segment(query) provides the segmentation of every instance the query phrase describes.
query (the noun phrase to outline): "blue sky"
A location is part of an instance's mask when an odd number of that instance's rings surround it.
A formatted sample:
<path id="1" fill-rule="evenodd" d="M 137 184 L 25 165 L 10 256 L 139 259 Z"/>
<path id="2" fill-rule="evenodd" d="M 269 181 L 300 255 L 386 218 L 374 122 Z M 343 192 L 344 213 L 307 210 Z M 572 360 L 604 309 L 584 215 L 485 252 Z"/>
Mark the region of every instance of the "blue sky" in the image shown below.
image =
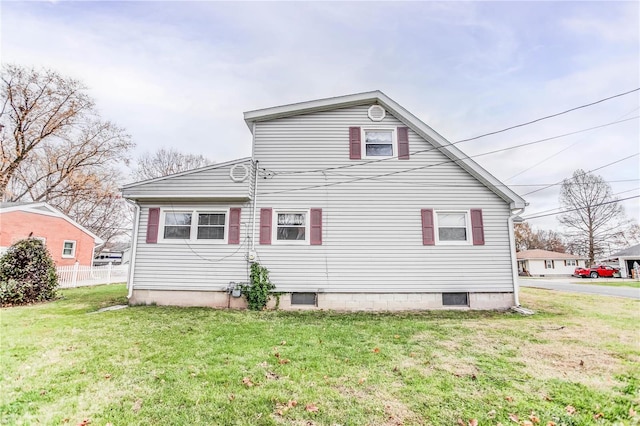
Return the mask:
<path id="1" fill-rule="evenodd" d="M 250 155 L 251 136 L 241 116 L 244 111 L 296 102 L 380 89 L 451 141 L 471 137 L 640 87 L 640 2 L 312 2 L 53 2 L 3 2 L 1 6 L 1 61 L 51 68 L 84 81 L 104 116 L 125 127 L 137 143 L 136 154 L 165 147 L 201 154 L 219 162 Z M 635 120 L 529 147 L 476 158 L 477 162 L 506 183 L 517 185 L 553 183 L 570 176 L 577 167 L 589 170 L 640 151 L 640 120 Z M 638 92 L 590 108 L 524 128 L 458 145 L 466 154 L 473 155 L 640 115 Z M 611 183 L 621 198 L 640 194 L 640 156 L 596 171 Z M 528 215 L 558 206 L 558 186 L 525 197 L 530 203 Z M 623 202 L 629 216 L 639 220 L 639 198 Z M 536 227 L 558 229 L 554 216 L 530 222 Z M 521 195 L 538 187 L 513 186 Z"/>

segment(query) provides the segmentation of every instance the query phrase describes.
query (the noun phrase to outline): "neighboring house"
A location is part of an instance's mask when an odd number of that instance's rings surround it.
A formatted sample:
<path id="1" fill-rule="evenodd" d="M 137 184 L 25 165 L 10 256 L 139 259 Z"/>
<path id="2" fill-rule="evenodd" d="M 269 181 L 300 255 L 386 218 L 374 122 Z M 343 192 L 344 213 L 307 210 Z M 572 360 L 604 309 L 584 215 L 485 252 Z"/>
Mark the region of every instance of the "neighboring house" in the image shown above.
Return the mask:
<path id="1" fill-rule="evenodd" d="M 507 308 L 517 304 L 517 272 L 512 219 L 525 208 L 524 200 L 408 111 L 381 92 L 377 91 L 246 112 L 243 117 L 253 137 L 251 157 L 209 166 L 161 178 L 125 185 L 123 195 L 136 204 L 129 289 L 130 303 L 240 307 L 245 301 L 228 296 L 234 282 L 248 282 L 250 261 L 255 259 L 268 269 L 282 309 L 395 310 L 464 307 L 475 309 Z"/>
<path id="2" fill-rule="evenodd" d="M 587 258 L 570 254 L 557 252 L 538 249 L 520 251 L 517 254 L 519 273 L 524 275 L 539 276 L 571 276 L 577 267 L 585 267 Z"/>
<path id="3" fill-rule="evenodd" d="M 95 255 L 93 262 L 94 266 L 106 265 L 110 263 L 114 265 L 128 264 L 130 260 L 130 256 L 131 252 L 129 243 L 116 243 L 106 248 L 101 249 L 99 253 Z"/>
<path id="4" fill-rule="evenodd" d="M 80 265 L 91 266 L 94 255 L 94 250 L 97 245 L 104 244 L 103 240 L 71 219 L 62 212 L 44 202 L 18 203 L 10 203 L 0 203 L 0 251 L 5 251 L 17 241 L 30 237 L 42 240 L 57 266 L 74 265 L 77 261 Z"/>
<path id="5" fill-rule="evenodd" d="M 636 279 L 640 278 L 635 270 L 636 262 L 640 270 L 640 244 L 628 248 L 610 255 L 608 259 L 605 261 L 620 268 L 621 278 L 627 278 L 631 277 Z"/>

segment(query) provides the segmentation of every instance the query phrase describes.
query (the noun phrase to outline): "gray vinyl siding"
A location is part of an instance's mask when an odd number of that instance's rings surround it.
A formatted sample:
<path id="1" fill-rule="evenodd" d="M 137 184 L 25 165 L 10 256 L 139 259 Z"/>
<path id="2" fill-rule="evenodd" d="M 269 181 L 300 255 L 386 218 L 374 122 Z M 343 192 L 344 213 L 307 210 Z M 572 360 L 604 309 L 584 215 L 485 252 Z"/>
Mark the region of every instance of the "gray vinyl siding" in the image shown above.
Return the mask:
<path id="1" fill-rule="evenodd" d="M 244 199 L 248 199 L 251 189 L 251 176 L 242 182 L 234 182 L 229 175 L 230 170 L 236 162 L 208 167 L 193 172 L 151 181 L 128 186 L 123 189 L 123 196 L 132 199 L 161 199 L 180 198 L 184 199 L 193 198 Z M 241 162 L 251 169 L 250 160 Z"/>
<path id="2" fill-rule="evenodd" d="M 508 223 L 509 207 L 506 202 L 437 150 L 412 155 L 410 160 L 391 160 L 332 171 L 298 174 L 286 174 L 294 171 L 323 169 L 368 162 L 365 160 L 349 160 L 348 127 L 394 128 L 405 125 L 390 114 L 380 123 L 371 122 L 367 116 L 367 105 L 256 123 L 254 155 L 259 162 L 259 167 L 275 173 L 274 177 L 258 181 L 257 208 L 288 209 L 323 208 L 323 245 L 256 245 L 259 261 L 270 270 L 272 280 L 280 291 L 371 292 L 440 292 L 444 291 L 513 292 Z M 483 212 L 485 246 L 423 246 L 420 210 L 424 208 L 451 210 L 481 208 Z M 411 153 L 433 147 L 410 129 L 409 138 Z M 393 173 L 421 167 L 413 172 Z M 336 184 L 360 178 L 356 182 Z"/>
<path id="3" fill-rule="evenodd" d="M 323 208 L 323 245 L 317 245 L 255 244 L 258 260 L 268 268 L 277 291 L 320 292 L 513 292 L 513 287 L 508 228 L 509 206 L 505 201 L 437 150 L 412 155 L 410 160 L 395 159 L 362 166 L 300 174 L 286 174 L 294 171 L 323 169 L 364 163 L 368 160 L 349 160 L 349 127 L 396 127 L 405 125 L 390 114 L 379 124 L 367 119 L 367 105 L 255 123 L 254 157 L 261 172 L 257 181 L 256 239 L 259 234 L 259 211 L 264 208 L 289 209 Z M 222 290 L 231 281 L 248 281 L 248 264 L 245 259 L 250 243 L 252 202 L 179 202 L 186 197 L 249 197 L 252 193 L 253 178 L 237 185 L 228 178 L 229 166 L 135 186 L 124 191 L 127 198 L 163 199 L 162 203 L 141 202 L 141 209 L 133 283 L 135 289 L 164 290 Z M 206 209 L 242 207 L 241 245 L 193 244 L 182 242 L 149 244 L 145 242 L 149 207 Z M 426 246 L 422 244 L 421 212 L 423 208 L 454 210 L 483 209 L 485 246 Z M 411 152 L 433 147 L 410 129 L 409 140 Z M 414 171 L 395 173 L 412 168 L 420 168 Z M 383 177 L 378 175 L 396 173 Z"/>
<path id="4" fill-rule="evenodd" d="M 213 203 L 209 202 L 197 203 L 172 202 L 162 204 L 142 203 L 138 231 L 135 266 L 133 280 L 135 289 L 160 290 L 221 290 L 227 286 L 230 281 L 248 281 L 248 265 L 245 259 L 247 252 L 251 209 L 245 204 Z M 146 243 L 146 237 L 149 208 L 160 207 L 162 211 L 169 210 L 187 210 L 206 211 L 227 210 L 231 207 L 241 207 L 240 244 L 206 244 L 177 240 L 169 242 L 163 240 L 153 244 Z M 164 231 L 160 227 L 159 235 Z"/>

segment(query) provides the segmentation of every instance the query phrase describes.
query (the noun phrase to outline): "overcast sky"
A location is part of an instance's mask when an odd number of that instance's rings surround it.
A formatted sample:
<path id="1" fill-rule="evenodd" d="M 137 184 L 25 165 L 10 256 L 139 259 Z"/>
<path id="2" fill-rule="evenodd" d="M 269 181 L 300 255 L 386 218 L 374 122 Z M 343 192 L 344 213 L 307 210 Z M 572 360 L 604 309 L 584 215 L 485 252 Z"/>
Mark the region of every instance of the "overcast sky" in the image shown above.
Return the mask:
<path id="1" fill-rule="evenodd" d="M 243 111 L 379 89 L 452 142 L 514 125 L 640 87 L 640 2 L 354 2 L 280 3 L 260 2 L 2 2 L 1 8 L 1 59 L 6 63 L 52 68 L 85 82 L 104 116 L 128 130 L 137 146 L 135 155 L 164 147 L 204 155 L 217 163 L 250 155 L 251 135 L 242 118 Z M 530 202 L 524 217 L 558 207 L 558 185 L 532 194 L 526 193 L 571 176 L 575 169 L 592 170 L 629 156 L 633 157 L 595 171 L 609 181 L 620 198 L 640 195 L 640 98 L 637 92 L 585 109 L 515 130 L 457 145 L 464 153 L 474 155 L 630 118 L 625 122 L 523 148 L 473 158 L 480 164 Z M 555 216 L 530 221 L 534 227 L 559 230 Z M 640 198 L 623 202 L 628 215 L 638 221 Z"/>

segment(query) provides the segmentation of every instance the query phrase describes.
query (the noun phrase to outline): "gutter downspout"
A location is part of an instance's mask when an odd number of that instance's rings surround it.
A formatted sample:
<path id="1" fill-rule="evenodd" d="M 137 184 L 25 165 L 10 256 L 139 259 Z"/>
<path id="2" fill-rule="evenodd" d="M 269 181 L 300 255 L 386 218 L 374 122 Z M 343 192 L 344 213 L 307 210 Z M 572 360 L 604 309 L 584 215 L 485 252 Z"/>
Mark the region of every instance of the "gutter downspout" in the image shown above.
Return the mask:
<path id="1" fill-rule="evenodd" d="M 524 211 L 524 208 L 519 208 L 521 209 L 511 211 L 511 214 L 508 219 L 508 226 L 509 238 L 511 261 L 513 286 L 514 290 L 514 299 L 515 307 L 520 307 L 519 296 L 518 269 L 517 263 L 515 243 L 514 228 L 514 223 L 513 219 Z"/>
<path id="2" fill-rule="evenodd" d="M 133 278 L 137 254 L 138 228 L 140 216 L 140 207 L 137 202 L 133 201 L 125 200 L 133 205 L 135 210 L 133 226 L 132 235 L 131 258 L 130 258 L 127 284 L 128 290 L 127 299 L 131 299 L 133 293 L 134 285 Z"/>
<path id="3" fill-rule="evenodd" d="M 256 224 L 257 202 L 257 193 L 258 171 L 258 162 L 255 158 L 255 135 L 256 125 L 255 121 L 252 125 L 252 162 L 254 169 L 254 176 L 252 201 L 253 201 L 252 221 L 251 228 L 251 241 L 248 255 L 247 260 L 251 260 L 251 255 L 255 253 L 255 228 Z"/>

